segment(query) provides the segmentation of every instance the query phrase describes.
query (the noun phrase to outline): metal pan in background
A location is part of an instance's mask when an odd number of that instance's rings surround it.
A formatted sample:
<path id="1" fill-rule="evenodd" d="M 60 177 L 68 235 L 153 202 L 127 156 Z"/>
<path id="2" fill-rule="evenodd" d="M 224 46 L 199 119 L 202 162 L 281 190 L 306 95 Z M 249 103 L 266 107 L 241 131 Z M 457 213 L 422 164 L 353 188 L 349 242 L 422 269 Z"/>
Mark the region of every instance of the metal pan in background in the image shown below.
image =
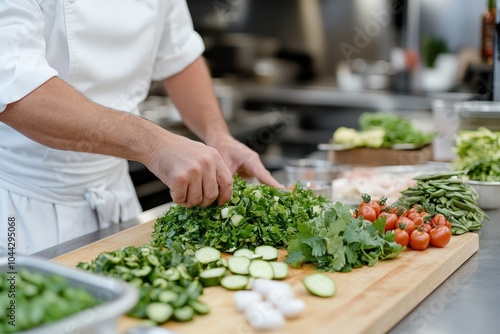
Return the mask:
<path id="1" fill-rule="evenodd" d="M 93 334 L 105 334 L 118 332 L 118 320 L 120 316 L 132 309 L 137 302 L 139 297 L 137 289 L 126 283 L 110 277 L 89 273 L 84 271 L 63 266 L 40 258 L 23 256 L 17 256 L 15 260 L 15 270 L 10 270 L 8 266 L 8 259 L 5 257 L 0 258 L 0 272 L 4 273 L 13 272 L 18 272 L 23 269 L 39 273 L 45 276 L 59 275 L 67 279 L 69 285 L 73 287 L 79 287 L 83 288 L 98 299 L 103 301 L 101 304 L 74 314 L 60 320 L 21 332 L 19 334 L 43 334 L 66 333 Z"/>

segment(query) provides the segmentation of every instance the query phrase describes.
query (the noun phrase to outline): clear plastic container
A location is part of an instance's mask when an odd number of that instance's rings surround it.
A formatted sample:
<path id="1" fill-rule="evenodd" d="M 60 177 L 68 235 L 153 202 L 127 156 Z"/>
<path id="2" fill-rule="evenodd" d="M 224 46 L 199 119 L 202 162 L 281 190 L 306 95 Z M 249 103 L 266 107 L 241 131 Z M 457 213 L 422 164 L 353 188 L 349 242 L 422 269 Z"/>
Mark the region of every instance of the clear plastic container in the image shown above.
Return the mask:
<path id="1" fill-rule="evenodd" d="M 288 183 L 294 183 L 298 181 L 333 181 L 344 168 L 327 160 L 315 159 L 295 159 L 290 161 L 286 164 L 285 169 Z"/>
<path id="2" fill-rule="evenodd" d="M 456 155 L 453 151 L 455 137 L 459 127 L 459 120 L 454 108 L 455 108 L 456 101 L 438 99 L 432 102 L 432 112 L 434 125 L 434 129 L 436 136 L 433 142 L 433 158 L 437 161 L 451 161 L 455 159 Z"/>

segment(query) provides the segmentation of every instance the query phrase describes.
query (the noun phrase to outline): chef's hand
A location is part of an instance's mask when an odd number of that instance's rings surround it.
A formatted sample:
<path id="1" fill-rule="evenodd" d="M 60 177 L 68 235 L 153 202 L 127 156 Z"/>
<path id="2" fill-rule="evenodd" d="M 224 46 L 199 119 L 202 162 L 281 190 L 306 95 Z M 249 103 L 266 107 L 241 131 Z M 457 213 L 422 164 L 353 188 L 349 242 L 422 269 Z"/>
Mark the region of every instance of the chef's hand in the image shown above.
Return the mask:
<path id="1" fill-rule="evenodd" d="M 187 207 L 199 206 L 207 207 L 217 199 L 217 203 L 221 205 L 231 199 L 232 195 L 233 180 L 232 175 L 217 150 L 202 143 L 169 133 L 166 143 L 158 143 L 146 164 L 153 173 L 170 188 L 171 197 L 175 203 Z"/>
<path id="2" fill-rule="evenodd" d="M 243 178 L 257 178 L 261 183 L 278 188 L 284 188 L 284 186 L 278 182 L 264 166 L 258 154 L 242 143 L 238 141 L 229 135 L 223 135 L 212 141 L 207 144 L 217 149 L 232 175 L 236 173 Z"/>

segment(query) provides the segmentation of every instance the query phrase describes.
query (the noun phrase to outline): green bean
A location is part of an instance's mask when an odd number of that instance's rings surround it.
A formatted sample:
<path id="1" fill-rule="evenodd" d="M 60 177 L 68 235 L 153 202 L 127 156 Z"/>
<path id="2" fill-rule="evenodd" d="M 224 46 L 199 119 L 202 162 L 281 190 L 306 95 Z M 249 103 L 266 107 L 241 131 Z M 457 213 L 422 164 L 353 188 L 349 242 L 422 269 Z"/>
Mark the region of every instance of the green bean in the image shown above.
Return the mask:
<path id="1" fill-rule="evenodd" d="M 455 235 L 460 235 L 464 234 L 468 232 L 468 230 L 460 229 L 462 228 L 457 228 L 456 226 L 452 226 L 451 231 L 452 229 L 452 234 Z"/>
<path id="2" fill-rule="evenodd" d="M 405 202 L 411 203 L 415 203 L 420 202 L 421 198 L 418 196 L 412 196 L 408 197 L 405 197 Z"/>
<path id="3" fill-rule="evenodd" d="M 466 190 L 461 187 L 457 186 L 449 186 L 444 184 L 442 185 L 435 186 L 441 189 L 443 189 L 452 192 L 458 192 Z"/>
<path id="4" fill-rule="evenodd" d="M 446 193 L 447 192 L 443 189 L 439 189 L 441 190 L 438 190 L 432 193 L 429 198 L 431 199 L 441 197 L 445 195 Z"/>
<path id="5" fill-rule="evenodd" d="M 453 176 L 457 176 L 465 173 L 462 171 L 456 171 L 454 172 L 439 173 L 433 174 L 426 174 L 417 176 L 412 179 L 416 180 L 425 181 L 431 180 L 448 179 Z"/>
<path id="6" fill-rule="evenodd" d="M 452 226 L 459 227 L 465 229 L 466 229 L 465 224 L 459 220 L 455 219 L 456 218 L 451 217 L 449 220 Z"/>
<path id="7" fill-rule="evenodd" d="M 409 196 L 419 196 L 425 194 L 425 192 L 420 190 L 417 190 L 410 189 L 400 192 L 404 195 Z"/>
<path id="8" fill-rule="evenodd" d="M 461 209 L 474 212 L 477 211 L 477 207 L 473 206 L 466 202 L 461 202 L 455 199 L 451 199 L 450 202 L 450 204 Z"/>
<path id="9" fill-rule="evenodd" d="M 482 226 L 482 224 L 476 223 L 474 224 L 472 224 L 469 228 L 469 230 L 474 231 L 479 230 Z"/>
<path id="10" fill-rule="evenodd" d="M 449 199 L 456 197 L 461 199 L 465 199 L 465 195 L 459 192 L 448 192 L 446 195 L 446 197 L 451 198 Z"/>
<path id="11" fill-rule="evenodd" d="M 459 178 L 451 178 L 447 180 L 449 182 L 447 183 L 454 184 L 464 184 L 464 183 L 463 179 Z"/>

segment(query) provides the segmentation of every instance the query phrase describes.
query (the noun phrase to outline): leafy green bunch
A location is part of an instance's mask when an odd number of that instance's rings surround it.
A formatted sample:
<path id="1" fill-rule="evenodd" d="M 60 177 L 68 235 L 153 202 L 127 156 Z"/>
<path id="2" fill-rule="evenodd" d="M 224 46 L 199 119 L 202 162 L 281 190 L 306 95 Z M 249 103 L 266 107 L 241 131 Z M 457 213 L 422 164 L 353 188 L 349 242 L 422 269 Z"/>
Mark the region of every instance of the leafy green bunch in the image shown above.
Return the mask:
<path id="1" fill-rule="evenodd" d="M 362 131 L 366 131 L 376 129 L 384 129 L 385 134 L 382 146 L 383 147 L 389 148 L 397 144 L 413 144 L 417 147 L 423 146 L 432 142 L 436 134 L 429 132 L 425 132 L 415 127 L 411 121 L 405 118 L 388 113 L 363 113 L 358 120 Z"/>
<path id="2" fill-rule="evenodd" d="M 487 182 L 496 182 L 500 181 L 500 132 L 493 132 L 483 127 L 475 131 L 460 131 L 457 136 L 454 150 L 458 156 L 453 162 L 453 168 L 456 170 L 464 170 L 468 178 L 471 180 Z"/>
<path id="3" fill-rule="evenodd" d="M 285 261 L 292 267 L 298 267 L 305 263 L 314 263 L 318 270 L 347 272 L 364 265 L 373 266 L 380 260 L 394 258 L 402 251 L 403 247 L 395 242 L 393 233 L 388 233 L 384 235 L 385 217 L 378 219 L 372 223 L 360 217 L 354 218 L 351 213 L 349 207 L 338 202 L 333 204 L 320 215 L 308 221 L 301 221 L 298 226 L 298 232 L 288 243 L 288 253 Z"/>
<path id="4" fill-rule="evenodd" d="M 225 252 L 231 252 L 238 248 L 248 248 L 252 249 L 260 245 L 270 245 L 276 247 L 286 247 L 288 239 L 296 233 L 298 223 L 309 220 L 315 217 L 322 211 L 322 207 L 330 201 L 326 198 L 314 195 L 311 190 L 302 188 L 298 182 L 292 191 L 274 188 L 266 185 L 249 183 L 238 177 L 234 177 L 232 200 L 221 206 L 214 205 L 207 208 L 196 207 L 192 208 L 187 208 L 179 206 L 172 206 L 163 217 L 158 218 L 154 226 L 151 243 L 158 247 L 166 247 L 170 249 L 198 249 L 204 246 L 211 246 Z"/>

